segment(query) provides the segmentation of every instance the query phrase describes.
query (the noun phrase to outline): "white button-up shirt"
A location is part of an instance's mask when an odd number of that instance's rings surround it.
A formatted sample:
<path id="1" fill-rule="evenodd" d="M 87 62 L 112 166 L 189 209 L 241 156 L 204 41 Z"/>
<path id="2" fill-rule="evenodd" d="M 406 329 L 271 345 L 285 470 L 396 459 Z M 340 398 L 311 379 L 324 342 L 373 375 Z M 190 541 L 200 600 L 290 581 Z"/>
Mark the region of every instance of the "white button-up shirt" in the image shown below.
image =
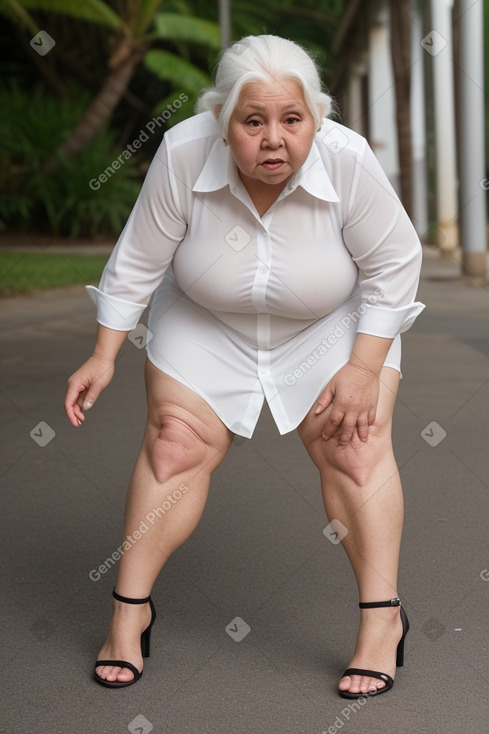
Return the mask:
<path id="1" fill-rule="evenodd" d="M 306 162 L 288 183 L 274 204 L 260 217 L 240 179 L 229 147 L 222 145 L 212 113 L 203 113 L 184 121 L 167 132 L 149 170 L 137 202 L 104 271 L 99 288 L 87 287 L 98 308 L 98 322 L 115 330 L 133 330 L 156 288 L 149 322 L 152 337 L 147 354 L 156 365 L 203 396 L 232 430 L 250 436 L 265 394 L 281 432 L 291 430 L 307 412 L 323 385 L 348 359 L 357 331 L 391 339 L 408 329 L 424 305 L 415 301 L 421 261 L 421 247 L 413 226 L 364 138 L 327 118 L 316 135 Z M 185 365 L 195 363 L 198 350 L 217 354 L 210 374 Z M 237 385 L 236 360 L 250 362 Z M 399 348 L 398 344 L 387 362 L 399 370 Z M 220 386 L 231 380 L 223 398 Z M 189 337 L 198 320 L 199 331 Z"/>

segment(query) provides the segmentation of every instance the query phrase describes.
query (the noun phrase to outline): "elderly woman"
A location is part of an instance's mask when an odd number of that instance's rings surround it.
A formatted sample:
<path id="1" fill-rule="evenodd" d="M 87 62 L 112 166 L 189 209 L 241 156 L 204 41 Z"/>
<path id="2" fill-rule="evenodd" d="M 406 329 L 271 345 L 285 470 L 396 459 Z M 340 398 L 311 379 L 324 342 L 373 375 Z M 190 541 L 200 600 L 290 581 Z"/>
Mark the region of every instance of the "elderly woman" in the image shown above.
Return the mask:
<path id="1" fill-rule="evenodd" d="M 95 665 L 95 680 L 108 687 L 125 687 L 140 679 L 156 614 L 149 594 L 166 559 L 192 534 L 204 510 L 211 474 L 224 459 L 235 434 L 251 438 L 265 397 L 281 434 L 296 429 L 320 474 L 326 513 L 349 558 L 358 583 L 361 617 L 354 656 L 339 683 L 340 695 L 350 698 L 387 692 L 392 687 L 396 665 L 401 666 L 408 621 L 397 594 L 398 559 L 403 515 L 402 491 L 391 444 L 391 423 L 400 374 L 400 333 L 408 329 L 424 305 L 414 302 L 422 250 L 412 225 L 364 138 L 327 118 L 331 99 L 323 92 L 317 68 L 307 53 L 293 42 L 274 36 L 247 37 L 224 52 L 217 70 L 215 87 L 201 93 L 197 115 L 168 130 L 151 166 L 131 216 L 107 264 L 98 288 L 87 287 L 98 308 L 98 332 L 92 357 L 69 379 L 65 410 L 75 427 L 113 377 L 115 358 L 129 331 L 134 329 L 153 292 L 146 369 L 148 416 L 142 446 L 129 484 L 123 536 L 131 535 L 150 512 L 155 519 L 150 529 L 121 557 L 108 636 Z M 170 512 L 156 512 L 169 495 L 173 500 Z"/>

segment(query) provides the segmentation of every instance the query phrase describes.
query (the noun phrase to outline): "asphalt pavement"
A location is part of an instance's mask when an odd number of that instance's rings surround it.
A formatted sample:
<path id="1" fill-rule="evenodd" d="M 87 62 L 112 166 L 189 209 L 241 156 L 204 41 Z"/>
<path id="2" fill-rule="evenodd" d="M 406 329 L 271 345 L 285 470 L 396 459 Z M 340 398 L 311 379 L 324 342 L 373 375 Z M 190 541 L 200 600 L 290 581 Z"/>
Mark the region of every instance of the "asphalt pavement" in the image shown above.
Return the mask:
<path id="1" fill-rule="evenodd" d="M 138 341 L 127 341 L 120 353 L 114 380 L 78 430 L 71 427 L 62 411 L 66 379 L 90 353 L 95 329 L 94 307 L 81 287 L 0 300 L 0 475 L 1 493 L 2 669 L 0 731 L 9 734 L 149 734 L 370 734 L 487 733 L 489 726 L 489 286 L 462 279 L 456 257 L 443 262 L 427 248 L 419 294 L 428 307 L 403 339 L 403 376 L 395 415 L 394 443 L 404 488 L 406 509 L 399 589 L 412 626 L 406 640 L 405 666 L 397 672 L 394 689 L 386 695 L 356 703 L 339 698 L 336 683 L 352 654 L 359 615 L 354 577 L 343 550 L 322 532 L 327 525 L 316 471 L 295 432 L 280 437 L 265 406 L 252 440 L 236 439 L 225 462 L 215 473 L 204 517 L 190 540 L 169 559 L 153 590 L 158 615 L 152 634 L 152 654 L 137 685 L 118 690 L 103 689 L 92 680 L 92 666 L 107 629 L 116 569 L 105 562 L 119 545 L 126 486 L 140 443 L 145 417 L 143 375 L 144 351 Z"/>

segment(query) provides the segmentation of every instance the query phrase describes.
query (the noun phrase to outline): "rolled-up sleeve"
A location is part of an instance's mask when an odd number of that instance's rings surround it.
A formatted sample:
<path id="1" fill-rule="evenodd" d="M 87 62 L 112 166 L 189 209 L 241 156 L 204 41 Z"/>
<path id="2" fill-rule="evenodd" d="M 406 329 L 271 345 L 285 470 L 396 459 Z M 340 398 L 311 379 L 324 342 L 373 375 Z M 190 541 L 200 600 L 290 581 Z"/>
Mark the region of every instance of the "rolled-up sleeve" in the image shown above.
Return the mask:
<path id="1" fill-rule="evenodd" d="M 386 338 L 393 338 L 408 329 L 425 306 L 415 300 L 420 274 L 422 255 L 421 243 L 408 216 L 370 147 L 366 144 L 364 154 L 357 159 L 349 203 L 348 216 L 343 229 L 343 239 L 361 273 L 360 287 L 364 306 L 358 322 L 358 331 Z"/>
<path id="2" fill-rule="evenodd" d="M 88 293 L 97 306 L 97 322 L 114 330 L 129 331 L 136 326 L 154 291 L 161 280 L 172 259 L 176 249 L 186 234 L 187 223 L 178 194 L 175 174 L 172 169 L 164 139 L 150 166 L 140 193 L 124 229 L 105 267 L 98 287 L 86 286 Z"/>

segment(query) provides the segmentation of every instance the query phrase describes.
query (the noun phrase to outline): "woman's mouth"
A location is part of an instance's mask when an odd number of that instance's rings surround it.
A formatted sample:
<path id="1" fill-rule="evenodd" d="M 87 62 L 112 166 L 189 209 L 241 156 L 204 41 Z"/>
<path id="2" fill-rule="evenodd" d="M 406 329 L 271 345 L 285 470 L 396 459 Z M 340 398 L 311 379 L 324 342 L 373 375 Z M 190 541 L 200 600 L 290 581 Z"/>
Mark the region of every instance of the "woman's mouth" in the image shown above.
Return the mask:
<path id="1" fill-rule="evenodd" d="M 275 170 L 281 167 L 285 162 L 281 159 L 266 159 L 261 165 L 267 169 L 270 170 Z"/>

